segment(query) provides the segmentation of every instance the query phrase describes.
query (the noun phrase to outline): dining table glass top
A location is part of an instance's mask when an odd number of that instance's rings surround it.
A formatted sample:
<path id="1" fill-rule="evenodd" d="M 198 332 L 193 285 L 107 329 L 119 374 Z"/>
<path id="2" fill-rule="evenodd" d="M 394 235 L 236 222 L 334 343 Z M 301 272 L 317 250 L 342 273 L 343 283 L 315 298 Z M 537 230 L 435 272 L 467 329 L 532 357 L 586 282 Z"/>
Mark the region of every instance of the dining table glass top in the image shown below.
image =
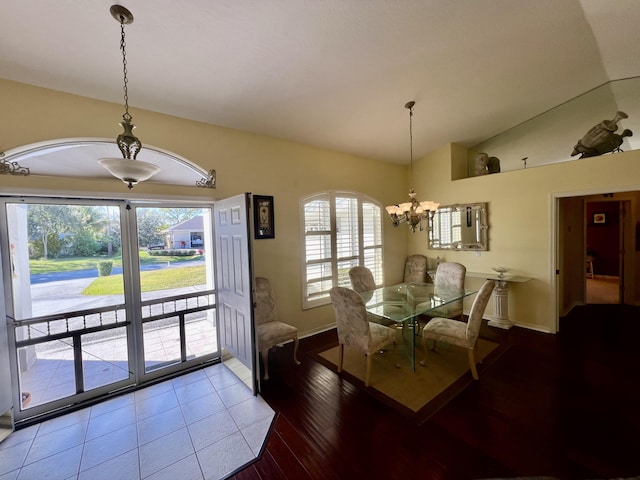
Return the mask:
<path id="1" fill-rule="evenodd" d="M 461 301 L 466 297 L 475 294 L 478 290 L 436 287 L 433 283 L 402 283 L 359 293 L 372 322 L 398 326 L 402 340 L 401 349 L 406 351 L 412 369 L 415 370 L 416 360 L 416 338 L 419 334 L 419 326 L 418 317 L 422 316 L 437 317 L 447 317 L 447 305 Z"/>
<path id="2" fill-rule="evenodd" d="M 402 283 L 360 293 L 362 299 L 368 312 L 374 315 L 379 316 L 397 323 L 407 322 L 420 315 L 446 311 L 446 305 L 460 300 L 477 292 L 477 290 L 437 287 L 431 283 Z"/>

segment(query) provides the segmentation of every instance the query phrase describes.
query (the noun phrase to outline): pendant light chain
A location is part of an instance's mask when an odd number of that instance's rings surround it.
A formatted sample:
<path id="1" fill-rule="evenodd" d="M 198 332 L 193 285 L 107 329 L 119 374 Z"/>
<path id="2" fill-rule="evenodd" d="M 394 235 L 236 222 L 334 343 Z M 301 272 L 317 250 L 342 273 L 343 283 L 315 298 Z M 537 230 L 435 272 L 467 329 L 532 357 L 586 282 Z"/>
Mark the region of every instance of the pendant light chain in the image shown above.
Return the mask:
<path id="1" fill-rule="evenodd" d="M 148 179 L 160 171 L 159 166 L 136 159 L 142 148 L 142 142 L 134 135 L 133 131 L 136 127 L 132 122 L 132 117 L 129 113 L 127 65 L 125 36 L 125 25 L 131 24 L 134 19 L 130 11 L 121 5 L 112 5 L 110 11 L 112 18 L 120 23 L 121 31 L 120 48 L 122 52 L 123 73 L 124 81 L 123 87 L 125 111 L 119 124 L 124 130 L 116 138 L 116 144 L 122 155 L 121 159 L 113 157 L 99 159 L 98 162 L 112 175 L 125 183 L 130 190 L 135 185 Z"/>
<path id="2" fill-rule="evenodd" d="M 121 37 L 120 48 L 122 51 L 123 63 L 123 67 L 124 87 L 123 85 L 124 96 L 125 112 L 123 118 L 126 122 L 130 122 L 132 120 L 132 116 L 129 114 L 128 95 L 128 85 L 126 52 L 125 31 L 124 24 L 125 18 L 121 14 L 120 18 L 121 30 Z"/>
<path id="3" fill-rule="evenodd" d="M 412 105 L 408 107 L 409 109 L 409 115 L 410 123 L 409 121 L 410 141 L 410 174 L 411 186 L 411 190 L 413 190 L 413 144 L 412 125 L 413 109 L 413 105 Z"/>

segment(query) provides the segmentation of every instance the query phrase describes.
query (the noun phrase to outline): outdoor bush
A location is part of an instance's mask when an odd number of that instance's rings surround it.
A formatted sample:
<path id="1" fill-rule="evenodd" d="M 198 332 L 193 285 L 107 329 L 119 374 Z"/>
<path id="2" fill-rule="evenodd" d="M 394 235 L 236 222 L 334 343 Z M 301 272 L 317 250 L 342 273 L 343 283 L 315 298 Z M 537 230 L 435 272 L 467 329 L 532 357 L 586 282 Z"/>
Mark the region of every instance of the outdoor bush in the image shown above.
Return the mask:
<path id="1" fill-rule="evenodd" d="M 113 262 L 111 261 L 101 261 L 97 263 L 97 265 L 99 276 L 107 276 L 111 275 L 112 270 L 113 266 Z"/>
<path id="2" fill-rule="evenodd" d="M 30 260 L 43 258 L 42 257 L 43 252 L 42 249 L 42 242 L 36 241 L 31 241 L 33 242 L 29 242 L 29 258 Z"/>
<path id="3" fill-rule="evenodd" d="M 73 255 L 82 257 L 94 255 L 98 249 L 93 232 L 87 228 L 83 228 L 75 234 L 73 241 Z"/>
<path id="4" fill-rule="evenodd" d="M 170 249 L 166 250 L 150 250 L 146 253 L 151 256 L 192 256 L 197 254 L 196 250 L 192 249 Z"/>
<path id="5" fill-rule="evenodd" d="M 47 254 L 46 258 L 59 258 L 63 245 L 57 234 L 50 233 L 47 237 Z M 42 239 L 38 238 L 30 242 L 29 254 L 31 259 L 36 259 L 43 258 L 45 250 Z"/>

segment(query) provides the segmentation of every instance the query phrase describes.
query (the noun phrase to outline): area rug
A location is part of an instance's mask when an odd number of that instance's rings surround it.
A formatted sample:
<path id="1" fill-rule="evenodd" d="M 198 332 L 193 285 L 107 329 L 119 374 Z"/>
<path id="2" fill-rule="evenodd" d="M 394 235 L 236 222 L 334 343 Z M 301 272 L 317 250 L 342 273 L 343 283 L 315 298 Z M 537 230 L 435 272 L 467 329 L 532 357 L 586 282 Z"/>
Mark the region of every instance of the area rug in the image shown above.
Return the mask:
<path id="1" fill-rule="evenodd" d="M 417 353 L 415 373 L 411 367 L 410 358 L 405 350 L 399 345 L 395 358 L 392 349 L 374 356 L 372 365 L 370 385 L 367 389 L 364 385 L 366 367 L 366 359 L 364 354 L 345 346 L 342 376 L 355 385 L 364 389 L 370 394 L 414 420 L 418 423 L 422 423 L 474 381 L 469 368 L 467 352 L 454 346 L 439 343 L 435 352 L 429 349 L 424 367 L 417 362 L 425 356 L 422 347 Z M 479 338 L 477 358 L 483 364 L 478 366 L 480 381 L 482 380 L 482 371 L 500 355 L 507 348 L 495 343 Z M 311 357 L 337 373 L 338 346 L 315 353 Z M 400 364 L 400 368 L 395 367 L 396 362 Z"/>

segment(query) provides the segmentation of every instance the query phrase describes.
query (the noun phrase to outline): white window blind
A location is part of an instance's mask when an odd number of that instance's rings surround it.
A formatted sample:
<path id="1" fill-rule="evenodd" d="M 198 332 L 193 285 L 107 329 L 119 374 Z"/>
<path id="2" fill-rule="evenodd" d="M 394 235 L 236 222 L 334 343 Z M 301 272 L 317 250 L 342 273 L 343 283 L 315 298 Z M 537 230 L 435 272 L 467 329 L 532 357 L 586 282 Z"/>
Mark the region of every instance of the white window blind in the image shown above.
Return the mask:
<path id="1" fill-rule="evenodd" d="M 334 285 L 350 287 L 349 271 L 353 266 L 362 265 L 366 266 L 371 270 L 377 285 L 383 284 L 382 229 L 381 206 L 373 200 L 361 194 L 350 192 L 323 192 L 301 200 L 302 225 L 304 225 L 302 245 L 304 262 L 302 275 L 303 283 L 303 309 L 330 303 L 329 291 Z"/>

